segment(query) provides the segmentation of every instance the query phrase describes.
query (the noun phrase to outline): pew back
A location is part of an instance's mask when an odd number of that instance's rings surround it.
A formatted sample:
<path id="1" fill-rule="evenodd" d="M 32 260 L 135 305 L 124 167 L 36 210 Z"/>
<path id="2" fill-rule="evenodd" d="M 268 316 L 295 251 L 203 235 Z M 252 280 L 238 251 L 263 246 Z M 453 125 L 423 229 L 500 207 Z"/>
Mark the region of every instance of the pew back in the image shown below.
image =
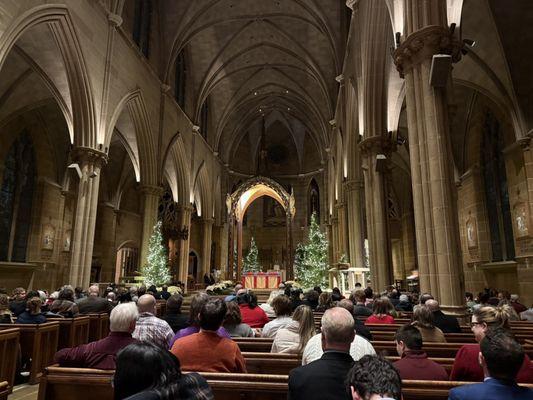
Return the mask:
<path id="1" fill-rule="evenodd" d="M 20 344 L 22 360 L 31 360 L 31 364 L 29 380 L 30 384 L 38 383 L 44 369 L 53 362 L 53 357 L 57 350 L 59 330 L 59 323 L 54 321 L 41 324 L 0 324 L 0 329 L 13 328 L 19 328 L 20 332 Z"/>
<path id="2" fill-rule="evenodd" d="M 92 314 L 88 314 L 90 320 L 89 331 L 89 337 L 88 341 L 90 342 L 97 341 L 104 338 L 108 336 L 109 330 L 109 314 L 105 313 L 94 313 Z"/>
<path id="3" fill-rule="evenodd" d="M 65 348 L 69 348 L 88 343 L 89 339 L 90 320 L 90 316 L 79 316 L 81 317 L 69 318 L 48 319 L 51 321 L 57 321 L 59 324 L 59 329 L 58 350 Z"/>
<path id="4" fill-rule="evenodd" d="M 13 388 L 17 363 L 19 358 L 20 344 L 19 345 L 20 337 L 20 330 L 16 328 L 0 330 L 0 382 L 7 382 L 9 394 Z"/>

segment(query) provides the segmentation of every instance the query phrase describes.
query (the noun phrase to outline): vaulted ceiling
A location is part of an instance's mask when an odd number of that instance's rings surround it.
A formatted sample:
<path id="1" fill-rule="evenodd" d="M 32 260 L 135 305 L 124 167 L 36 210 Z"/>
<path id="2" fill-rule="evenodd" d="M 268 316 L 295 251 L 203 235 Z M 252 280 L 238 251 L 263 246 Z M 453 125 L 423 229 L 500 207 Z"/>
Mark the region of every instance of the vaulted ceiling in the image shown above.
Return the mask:
<path id="1" fill-rule="evenodd" d="M 167 81 L 171 81 L 176 57 L 184 50 L 187 67 L 188 97 L 185 108 L 192 120 L 199 121 L 202 104 L 207 100 L 209 107 L 209 125 L 208 142 L 230 167 L 235 151 L 243 141 L 247 142 L 247 148 L 258 149 L 263 116 L 270 126 L 284 127 L 283 134 L 277 135 L 282 142 L 290 143 L 289 150 L 295 148 L 299 156 L 305 154 L 305 142 L 315 146 L 319 154 L 318 165 L 329 142 L 331 126 L 327 122 L 333 118 L 338 86 L 335 78 L 341 72 L 349 10 L 341 0 L 196 0 L 186 1 L 160 2 L 161 25 L 166 48 L 170 49 L 166 72 Z M 299 173 L 304 172 L 306 162 L 300 162 Z"/>

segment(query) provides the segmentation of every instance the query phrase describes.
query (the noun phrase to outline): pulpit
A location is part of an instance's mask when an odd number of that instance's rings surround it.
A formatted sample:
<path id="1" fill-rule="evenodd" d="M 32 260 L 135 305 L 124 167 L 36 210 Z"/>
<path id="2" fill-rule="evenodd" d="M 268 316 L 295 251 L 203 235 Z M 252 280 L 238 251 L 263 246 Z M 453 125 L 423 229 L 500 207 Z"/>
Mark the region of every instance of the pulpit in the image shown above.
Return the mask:
<path id="1" fill-rule="evenodd" d="M 252 289 L 277 289 L 281 282 L 281 273 L 282 272 L 278 271 L 263 273 L 265 272 L 252 272 L 244 273 L 242 277 L 242 283 L 245 288 Z"/>

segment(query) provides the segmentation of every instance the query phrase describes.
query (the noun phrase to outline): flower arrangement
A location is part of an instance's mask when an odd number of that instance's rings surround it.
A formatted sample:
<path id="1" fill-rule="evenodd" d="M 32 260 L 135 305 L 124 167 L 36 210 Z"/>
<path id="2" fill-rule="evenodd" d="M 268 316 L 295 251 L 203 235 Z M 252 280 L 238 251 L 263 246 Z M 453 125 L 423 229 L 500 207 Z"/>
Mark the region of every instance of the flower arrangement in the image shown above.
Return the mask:
<path id="1" fill-rule="evenodd" d="M 232 293 L 234 289 L 235 284 L 231 281 L 223 281 L 209 286 L 207 286 L 206 290 L 207 294 L 212 295 L 227 295 Z"/>

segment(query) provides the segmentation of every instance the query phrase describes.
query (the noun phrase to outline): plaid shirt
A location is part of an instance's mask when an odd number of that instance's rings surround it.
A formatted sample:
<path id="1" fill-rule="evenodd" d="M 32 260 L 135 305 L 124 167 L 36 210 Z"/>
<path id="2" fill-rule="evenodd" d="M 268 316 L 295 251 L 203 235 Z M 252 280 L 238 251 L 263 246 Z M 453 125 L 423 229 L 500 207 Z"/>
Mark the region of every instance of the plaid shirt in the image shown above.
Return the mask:
<path id="1" fill-rule="evenodd" d="M 167 322 L 154 316 L 152 313 L 145 312 L 140 314 L 139 315 L 132 337 L 140 341 L 149 342 L 165 350 L 168 350 L 170 340 L 174 337 L 174 333 Z"/>

